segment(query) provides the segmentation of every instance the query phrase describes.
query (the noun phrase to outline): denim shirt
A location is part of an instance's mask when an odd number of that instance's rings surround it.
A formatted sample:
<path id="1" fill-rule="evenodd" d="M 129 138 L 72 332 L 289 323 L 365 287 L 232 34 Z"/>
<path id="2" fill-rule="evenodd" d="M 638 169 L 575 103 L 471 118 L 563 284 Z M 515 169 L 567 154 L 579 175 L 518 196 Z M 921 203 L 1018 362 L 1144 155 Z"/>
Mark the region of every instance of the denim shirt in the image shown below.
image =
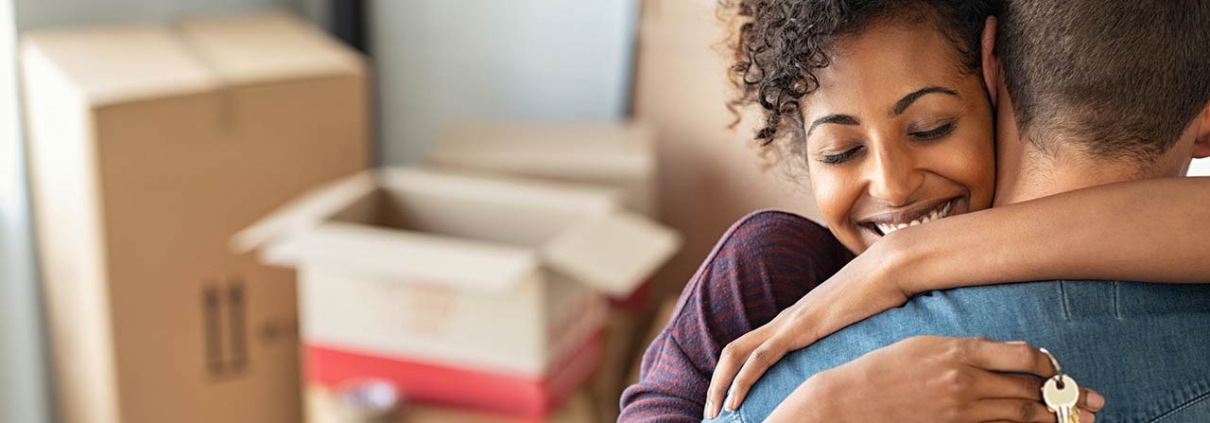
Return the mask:
<path id="1" fill-rule="evenodd" d="M 725 412 L 709 422 L 762 422 L 800 383 L 816 373 L 846 363 L 876 349 L 916 335 L 979 336 L 1002 341 L 1023 340 L 1056 353 L 1065 371 L 1083 385 L 1094 389 L 1106 397 L 1106 407 L 1096 415 L 1099 423 L 1129 422 L 1150 423 L 1210 422 L 1210 284 L 1162 284 L 1106 281 L 1047 281 L 951 289 L 925 293 L 911 299 L 905 306 L 871 317 L 784 357 L 759 380 L 737 412 Z"/>

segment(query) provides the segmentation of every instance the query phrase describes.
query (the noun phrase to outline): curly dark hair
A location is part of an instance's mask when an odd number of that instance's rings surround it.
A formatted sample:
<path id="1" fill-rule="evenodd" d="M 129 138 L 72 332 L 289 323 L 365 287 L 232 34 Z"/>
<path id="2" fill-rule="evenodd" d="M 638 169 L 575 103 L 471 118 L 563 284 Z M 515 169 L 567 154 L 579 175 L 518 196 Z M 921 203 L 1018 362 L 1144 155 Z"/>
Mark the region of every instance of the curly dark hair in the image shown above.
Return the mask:
<path id="1" fill-rule="evenodd" d="M 729 47 L 732 56 L 729 76 L 737 92 L 727 105 L 735 118 L 732 127 L 740 122 L 742 108 L 754 104 L 760 105 L 764 123 L 756 132 L 755 139 L 764 149 L 768 158 L 779 159 L 782 154 L 801 157 L 803 140 L 800 100 L 820 87 L 815 71 L 828 66 L 837 41 L 847 36 L 861 33 L 873 22 L 933 26 L 950 40 L 965 71 L 979 73 L 981 58 L 981 36 L 986 18 L 996 12 L 998 2 L 994 0 L 719 0 L 719 16 L 731 23 L 733 31 Z"/>

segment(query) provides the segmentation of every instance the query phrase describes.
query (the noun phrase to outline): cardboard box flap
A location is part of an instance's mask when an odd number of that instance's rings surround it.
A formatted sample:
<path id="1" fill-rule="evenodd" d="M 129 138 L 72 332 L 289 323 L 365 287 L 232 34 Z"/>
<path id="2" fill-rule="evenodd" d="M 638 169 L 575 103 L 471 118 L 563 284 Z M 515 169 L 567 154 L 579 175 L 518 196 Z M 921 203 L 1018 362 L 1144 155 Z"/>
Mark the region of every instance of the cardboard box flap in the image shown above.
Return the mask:
<path id="1" fill-rule="evenodd" d="M 230 248 L 234 253 L 243 254 L 264 246 L 277 239 L 292 237 L 306 232 L 320 225 L 328 217 L 336 214 L 359 199 L 368 195 L 376 189 L 375 174 L 371 171 L 366 171 L 339 180 L 333 181 L 309 191 L 272 212 L 233 236 L 230 242 Z"/>
<path id="2" fill-rule="evenodd" d="M 358 74 L 363 71 L 364 61 L 359 54 L 286 13 L 266 13 L 244 16 L 191 18 L 178 21 L 174 28 L 184 42 L 188 44 L 222 80 L 232 84 L 253 84 L 288 79 L 331 75 Z"/>
<path id="3" fill-rule="evenodd" d="M 518 177 L 493 175 L 487 176 L 481 174 L 420 167 L 386 167 L 377 171 L 378 183 L 384 188 L 414 193 L 455 193 L 462 197 L 471 193 L 478 199 L 503 204 L 515 204 L 538 205 L 552 212 L 567 213 L 606 213 L 617 208 L 616 202 L 620 196 L 618 190 L 588 185 L 553 185 Z"/>
<path id="4" fill-rule="evenodd" d="M 532 250 L 496 244 L 339 222 L 327 222 L 311 230 L 271 243 L 261 251 L 261 258 L 269 263 L 286 266 L 333 266 L 349 273 L 402 282 L 442 284 L 469 291 L 486 292 L 500 292 L 536 275 L 540 268 L 536 255 Z"/>
<path id="5" fill-rule="evenodd" d="M 209 91 L 221 86 L 221 81 L 201 62 L 182 48 L 176 36 L 162 27 L 143 26 L 139 27 L 125 27 L 35 31 L 22 36 L 26 60 L 44 60 L 62 72 L 64 78 L 71 82 L 91 104 L 102 105 L 172 95 Z"/>
<path id="6" fill-rule="evenodd" d="M 637 124 L 596 123 L 588 124 L 562 124 L 488 123 L 458 123 L 444 129 L 440 139 L 431 150 L 429 162 L 440 166 L 481 169 L 503 172 L 548 177 L 569 177 L 622 180 L 647 178 L 654 174 L 654 133 L 647 127 Z"/>
<path id="7" fill-rule="evenodd" d="M 562 232 L 542 249 L 545 263 L 553 269 L 588 283 L 594 288 L 606 294 L 617 297 L 627 296 L 650 277 L 673 255 L 680 245 L 680 238 L 678 234 L 635 213 L 622 211 L 613 213 L 588 217 L 574 224 Z"/>

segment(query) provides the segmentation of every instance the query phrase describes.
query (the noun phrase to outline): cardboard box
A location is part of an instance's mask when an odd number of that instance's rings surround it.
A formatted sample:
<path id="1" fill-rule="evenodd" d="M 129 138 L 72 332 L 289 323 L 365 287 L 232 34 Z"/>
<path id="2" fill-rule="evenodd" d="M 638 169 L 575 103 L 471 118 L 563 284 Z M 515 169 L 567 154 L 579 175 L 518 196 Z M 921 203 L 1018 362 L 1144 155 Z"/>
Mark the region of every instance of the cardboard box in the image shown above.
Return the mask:
<path id="1" fill-rule="evenodd" d="M 732 89 L 727 77 L 726 26 L 716 13 L 717 0 L 643 0 L 634 93 L 634 120 L 654 129 L 657 142 L 659 206 L 662 221 L 681 232 L 685 238 L 684 248 L 656 278 L 660 285 L 654 288 L 653 297 L 676 296 L 728 227 L 746 214 L 762 208 L 786 209 L 819 220 L 803 167 L 792 173 L 780 168 L 765 169 L 754 146 L 752 124 L 758 120 L 749 119 L 734 130 L 727 127 L 735 119 L 725 106 Z"/>
<path id="2" fill-rule="evenodd" d="M 654 134 L 648 127 L 633 123 L 499 123 L 478 122 L 456 124 L 446 127 L 431 152 L 427 163 L 462 170 L 531 177 L 547 180 L 601 185 L 621 190 L 623 205 L 651 217 L 658 217 Z"/>
<path id="3" fill-rule="evenodd" d="M 365 169 L 368 160 L 366 75 L 363 59 L 317 31 L 285 15 L 184 20 L 172 28 L 145 26 L 38 31 L 24 36 L 21 51 L 33 197 L 53 365 L 57 417 L 65 423 L 240 422 L 298 422 L 301 416 L 295 289 L 292 271 L 260 265 L 251 256 L 230 254 L 229 237 L 306 188 Z"/>
<path id="4" fill-rule="evenodd" d="M 401 411 L 395 417 L 387 420 L 402 423 L 534 423 L 530 421 L 480 413 L 461 409 L 420 404 L 404 404 Z M 307 423 L 362 423 L 344 411 L 334 390 L 320 386 L 312 385 L 307 387 L 306 394 Z M 594 418 L 593 411 L 596 407 L 590 395 L 582 390 L 573 393 L 558 410 L 539 422 L 546 423 L 612 423 Z"/>
<path id="5" fill-rule="evenodd" d="M 621 207 L 609 193 L 584 187 L 536 185 L 530 182 L 409 168 L 393 168 L 360 174 L 319 188 L 271 214 L 233 239 L 236 251 L 261 250 L 261 258 L 272 263 L 297 267 L 302 285 L 303 336 L 308 343 L 395 359 L 525 378 L 547 378 L 553 366 L 601 330 L 605 312 L 603 296 L 627 296 L 662 265 L 679 246 L 679 237 L 673 232 Z"/>
<path id="6" fill-rule="evenodd" d="M 523 176 L 553 183 L 592 184 L 617 190 L 623 205 L 651 217 L 658 217 L 658 194 L 656 185 L 655 144 L 652 131 L 645 126 L 633 123 L 561 123 L 480 122 L 455 124 L 447 127 L 431 151 L 428 163 L 436 167 L 488 174 Z M 645 281 L 631 296 L 610 300 L 611 307 L 617 310 L 636 311 L 646 308 L 653 281 Z"/>

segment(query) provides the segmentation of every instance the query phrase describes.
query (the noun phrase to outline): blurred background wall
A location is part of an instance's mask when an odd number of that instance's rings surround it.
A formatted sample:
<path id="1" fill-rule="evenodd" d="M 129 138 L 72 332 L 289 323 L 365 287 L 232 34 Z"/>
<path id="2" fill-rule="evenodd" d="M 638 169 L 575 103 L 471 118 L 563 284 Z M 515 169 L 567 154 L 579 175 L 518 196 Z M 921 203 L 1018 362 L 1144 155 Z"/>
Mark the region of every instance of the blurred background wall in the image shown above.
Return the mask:
<path id="1" fill-rule="evenodd" d="M 2 0 L 0 4 L 0 70 L 0 376 L 0 422 L 19 422 L 46 423 L 50 421 L 49 397 L 46 382 L 46 366 L 35 268 L 33 263 L 32 242 L 22 148 L 20 141 L 15 53 L 16 25 L 12 0 Z"/>
<path id="2" fill-rule="evenodd" d="M 443 125 L 467 120 L 512 121 L 619 121 L 627 116 L 638 0 L 584 1 L 544 0 L 414 0 L 406 2 L 369 1 L 368 24 L 378 86 L 380 114 L 381 162 L 389 164 L 417 163 L 424 160 Z"/>

